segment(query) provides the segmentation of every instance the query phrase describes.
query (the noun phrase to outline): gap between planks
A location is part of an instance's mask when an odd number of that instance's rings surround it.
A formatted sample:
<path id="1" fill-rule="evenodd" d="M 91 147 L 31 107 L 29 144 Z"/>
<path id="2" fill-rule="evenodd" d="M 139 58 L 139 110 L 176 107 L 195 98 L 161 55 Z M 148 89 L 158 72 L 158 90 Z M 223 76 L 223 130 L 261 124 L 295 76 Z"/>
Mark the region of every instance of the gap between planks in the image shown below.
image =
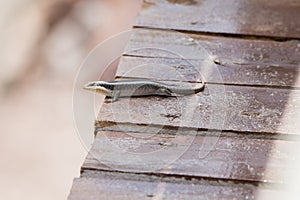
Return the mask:
<path id="1" fill-rule="evenodd" d="M 111 121 L 97 121 L 96 119 L 95 124 L 94 137 L 101 131 L 114 131 L 128 133 L 152 133 L 158 129 L 161 130 L 156 134 L 169 135 L 177 135 L 180 129 L 179 135 L 188 135 L 195 136 L 194 132 L 196 131 L 196 135 L 198 136 L 217 137 L 215 136 L 226 137 L 233 137 L 239 138 L 258 139 L 278 140 L 289 141 L 300 141 L 300 135 L 290 135 L 282 133 L 260 132 L 254 132 L 227 130 L 202 129 L 200 128 L 197 129 L 193 128 L 182 127 L 170 126 L 166 126 L 151 124 L 142 124 L 126 123 L 122 123 Z"/>
<path id="2" fill-rule="evenodd" d="M 276 183 L 267 183 L 256 181 L 235 180 L 231 179 L 214 178 L 194 176 L 178 175 L 174 174 L 170 175 L 159 174 L 153 173 L 138 173 L 121 171 L 107 170 L 102 170 L 90 168 L 82 168 L 80 178 L 99 178 L 108 177 L 112 179 L 117 179 L 128 180 L 139 181 L 139 180 L 151 182 L 161 182 L 174 183 L 195 184 L 221 186 L 226 186 L 228 187 L 237 186 L 249 188 L 257 188 L 258 186 L 261 188 L 270 188 L 275 189 L 282 187 L 282 184 Z"/>
<path id="3" fill-rule="evenodd" d="M 250 35 L 245 34 L 233 33 L 227 33 L 209 32 L 201 31 L 185 30 L 175 29 L 169 28 L 171 29 L 163 28 L 159 28 L 150 26 L 134 25 L 133 28 L 138 29 L 158 30 L 159 31 L 174 31 L 187 34 L 194 34 L 206 36 L 211 36 L 228 38 L 237 39 L 257 40 L 268 41 L 283 42 L 294 41 L 292 40 L 300 41 L 300 38 L 294 37 L 273 36 L 267 35 L 254 35 L 248 34 Z"/>

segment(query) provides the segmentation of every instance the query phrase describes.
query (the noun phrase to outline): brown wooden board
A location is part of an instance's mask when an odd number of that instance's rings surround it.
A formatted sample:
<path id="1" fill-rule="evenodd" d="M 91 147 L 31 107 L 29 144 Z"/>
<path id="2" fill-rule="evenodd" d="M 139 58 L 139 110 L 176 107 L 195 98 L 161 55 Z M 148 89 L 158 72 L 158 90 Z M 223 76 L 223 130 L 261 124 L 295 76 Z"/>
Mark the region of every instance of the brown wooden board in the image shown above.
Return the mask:
<path id="1" fill-rule="evenodd" d="M 153 72 L 159 68 L 168 68 L 169 76 L 181 75 L 186 76 L 193 81 L 199 72 L 205 73 L 207 81 L 238 84 L 255 85 L 286 86 L 299 87 L 300 83 L 296 81 L 299 77 L 300 55 L 300 41 L 295 40 L 283 42 L 268 41 L 262 40 L 243 39 L 208 36 L 193 34 L 184 34 L 176 32 L 144 29 L 134 29 L 131 39 L 124 54 L 135 57 L 146 57 L 143 61 L 144 63 L 121 63 L 117 75 L 122 76 L 125 74 L 135 73 L 148 63 L 153 62 L 157 65 L 156 68 L 151 69 Z M 146 62 L 145 60 L 151 57 L 155 58 Z M 159 58 L 172 58 L 173 60 L 162 59 Z M 163 73 L 155 73 L 158 76 Z M 193 77 L 188 75 L 193 74 Z"/>
<path id="2" fill-rule="evenodd" d="M 166 30 L 158 30 L 139 28 L 133 29 L 131 38 L 125 51 L 125 54 L 136 56 L 156 57 L 183 58 L 188 59 L 211 60 L 216 59 L 225 65 L 236 64 L 242 65 L 253 64 L 265 64 L 277 66 L 299 66 L 300 62 L 300 41 L 298 40 L 281 41 L 281 42 L 269 40 L 259 40 L 242 38 L 222 37 L 212 36 L 200 34 L 184 33 Z"/>
<path id="3" fill-rule="evenodd" d="M 175 199 L 188 199 L 192 200 L 207 199 L 214 199 L 218 200 L 227 199 L 256 199 L 259 197 L 266 199 L 282 199 L 282 194 L 279 190 L 245 187 L 233 184 L 231 187 L 219 185 L 207 184 L 190 184 L 166 182 L 165 181 L 157 182 L 141 180 L 132 180 L 114 179 L 110 177 L 104 177 L 100 178 L 85 178 L 75 179 L 73 185 L 71 192 L 68 199 L 71 200 L 91 200 L 100 199 L 123 200 L 160 199 L 172 200 Z"/>
<path id="4" fill-rule="evenodd" d="M 122 56 L 116 75 L 117 78 L 142 78 L 167 81 L 183 81 L 198 82 L 202 80 L 200 74 L 204 77 L 206 82 L 210 83 L 244 85 L 247 86 L 253 85 L 254 86 L 296 87 L 300 88 L 300 81 L 296 81 L 299 76 L 299 67 L 293 66 L 288 67 L 280 66 L 272 66 L 263 64 L 259 65 L 252 64 L 248 65 L 242 65 L 232 64 L 225 66 L 212 63 L 208 65 L 204 62 L 200 60 L 194 60 L 178 58 L 165 58 Z"/>
<path id="5" fill-rule="evenodd" d="M 296 0 L 290 0 L 286 1 L 278 0 L 228 0 L 224 1 L 212 0 L 207 1 L 199 0 L 145 0 L 141 11 L 136 21 L 136 26 L 156 28 L 171 29 L 189 31 L 194 31 L 218 33 L 236 34 L 279 37 L 300 38 L 300 19 L 300 11 L 300 2 Z"/>
<path id="6" fill-rule="evenodd" d="M 294 103 L 300 101 L 300 90 L 277 89 L 269 88 L 214 85 L 206 84 L 205 90 L 196 95 L 192 95 L 179 97 L 167 97 L 122 98 L 115 102 L 111 103 L 104 103 L 100 111 L 97 121 L 105 122 L 139 124 L 178 127 L 232 131 L 245 132 L 269 133 L 280 134 L 299 134 L 297 113 L 300 106 Z M 189 87 L 194 87 L 186 83 L 170 82 Z"/>
<path id="7" fill-rule="evenodd" d="M 288 179 L 289 166 L 286 163 L 297 157 L 292 150 L 299 145 L 299 142 L 284 141 L 277 140 L 221 137 L 197 136 L 186 136 L 178 135 L 137 133 L 133 132 L 129 133 L 105 131 L 100 131 L 97 135 L 93 146 L 87 157 L 82 169 L 90 169 L 114 171 L 121 171 L 145 174 L 166 175 L 190 179 L 193 178 L 211 178 L 227 180 L 235 180 L 252 182 L 285 183 Z"/>

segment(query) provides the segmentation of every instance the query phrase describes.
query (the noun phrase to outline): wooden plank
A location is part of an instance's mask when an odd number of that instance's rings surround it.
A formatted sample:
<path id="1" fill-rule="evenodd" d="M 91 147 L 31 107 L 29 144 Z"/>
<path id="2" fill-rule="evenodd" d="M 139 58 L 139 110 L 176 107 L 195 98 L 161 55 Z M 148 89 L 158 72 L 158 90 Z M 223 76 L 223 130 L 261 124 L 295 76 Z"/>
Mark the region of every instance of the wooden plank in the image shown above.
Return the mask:
<path id="1" fill-rule="evenodd" d="M 271 86 L 280 87 L 284 86 L 293 87 L 300 87 L 300 82 L 295 80 L 299 77 L 299 67 L 297 66 L 288 67 L 282 66 L 275 66 L 263 64 L 258 65 L 254 64 L 244 65 L 231 64 L 226 66 L 213 63 L 209 65 L 201 60 L 196 60 L 177 58 L 165 58 L 143 57 L 122 56 L 116 75 L 117 78 L 142 78 L 167 81 L 183 81 L 198 82 L 201 80 L 200 73 L 204 77 L 206 82 L 210 83 L 227 84 L 262 86 Z"/>
<path id="2" fill-rule="evenodd" d="M 289 79 L 294 80 L 299 76 L 296 75 L 292 76 L 289 71 L 295 72 L 297 74 L 300 62 L 300 41 L 294 40 L 284 42 L 280 42 L 260 40 L 244 39 L 209 36 L 202 35 L 182 33 L 171 31 L 152 30 L 144 29 L 133 29 L 132 36 L 125 52 L 126 55 L 144 57 L 167 58 L 173 58 L 184 59 L 188 61 L 195 60 L 205 62 L 208 67 L 216 63 L 221 66 L 226 67 L 234 67 L 242 69 L 246 67 L 253 68 L 262 68 L 260 73 L 264 73 L 263 69 L 267 69 L 276 71 L 282 68 L 286 70 L 280 72 L 286 75 Z"/>
<path id="3" fill-rule="evenodd" d="M 276 140 L 220 137 L 198 136 L 189 136 L 160 134 L 152 133 L 153 134 L 131 132 L 130 133 L 105 131 L 100 131 L 97 135 L 93 146 L 87 157 L 82 169 L 90 169 L 131 172 L 138 173 L 162 175 L 166 175 L 178 177 L 185 177 L 188 179 L 201 177 L 228 180 L 235 180 L 252 182 L 285 183 L 288 179 L 288 172 L 289 167 L 286 163 L 291 159 L 295 159 L 295 155 L 291 150 L 299 145 L 299 142 L 284 141 Z"/>
<path id="4" fill-rule="evenodd" d="M 300 109 L 298 105 L 294 103 L 300 100 L 300 90 L 277 89 L 254 87 L 244 87 L 232 86 L 214 85 L 206 84 L 205 90 L 196 95 L 192 95 L 180 97 L 172 97 L 168 98 L 160 97 L 130 98 L 124 98 L 112 103 L 104 103 L 99 114 L 97 121 L 101 122 L 124 123 L 165 126 L 190 128 L 220 130 L 244 132 L 269 133 L 280 134 L 298 134 L 299 130 L 297 126 L 298 122 L 297 113 Z M 184 83 L 170 82 L 176 84 L 184 85 Z M 283 122 L 288 120 L 290 123 Z M 186 83 L 190 88 L 192 86 Z"/>
<path id="5" fill-rule="evenodd" d="M 224 1 L 212 0 L 208 1 L 196 0 L 148 0 L 144 2 L 143 8 L 136 22 L 136 26 L 168 29 L 190 31 L 210 32 L 217 33 L 238 34 L 249 35 L 266 36 L 296 38 L 300 38 L 300 21 L 295 19 L 300 19 L 300 2 L 292 0 L 287 1 L 275 0 L 255 0 L 251 1 L 247 0 L 228 0 Z"/>
<path id="6" fill-rule="evenodd" d="M 242 65 L 253 64 L 265 64 L 277 66 L 299 66 L 300 60 L 300 41 L 298 40 L 282 41 L 282 42 L 268 40 L 259 40 L 240 38 L 220 37 L 197 34 L 186 33 L 164 30 L 158 30 L 139 28 L 137 28 L 132 30 L 132 35 L 124 54 L 135 56 L 157 57 L 178 58 L 193 59 L 206 60 L 215 58 L 225 65 L 236 64 Z"/>
<path id="7" fill-rule="evenodd" d="M 162 182 L 152 182 L 145 180 L 131 180 L 113 179 L 110 177 L 103 177 L 101 178 L 85 178 L 75 179 L 73 185 L 71 192 L 68 199 L 71 200 L 92 200 L 97 199 L 126 200 L 155 199 L 164 199 L 168 200 L 179 199 L 188 199 L 192 200 L 205 199 L 256 199 L 263 196 L 266 199 L 282 199 L 283 196 L 280 190 L 261 188 L 245 187 L 233 184 L 231 187 L 219 185 L 207 184 L 185 184 L 160 181 Z"/>

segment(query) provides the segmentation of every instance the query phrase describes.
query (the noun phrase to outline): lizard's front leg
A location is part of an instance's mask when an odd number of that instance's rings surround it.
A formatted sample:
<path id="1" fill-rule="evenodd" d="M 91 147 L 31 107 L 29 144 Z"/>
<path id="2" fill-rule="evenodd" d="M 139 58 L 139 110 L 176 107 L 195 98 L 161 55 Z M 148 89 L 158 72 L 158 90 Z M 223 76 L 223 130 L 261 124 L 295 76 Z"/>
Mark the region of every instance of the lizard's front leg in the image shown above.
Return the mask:
<path id="1" fill-rule="evenodd" d="M 111 99 L 105 99 L 105 103 L 110 103 L 114 102 L 118 100 L 120 96 L 120 91 L 118 90 L 112 90 L 106 95 L 109 97 L 111 97 Z"/>
<path id="2" fill-rule="evenodd" d="M 118 100 L 120 96 L 120 91 L 118 90 L 113 90 L 111 95 L 112 99 L 111 102 L 114 102 Z"/>

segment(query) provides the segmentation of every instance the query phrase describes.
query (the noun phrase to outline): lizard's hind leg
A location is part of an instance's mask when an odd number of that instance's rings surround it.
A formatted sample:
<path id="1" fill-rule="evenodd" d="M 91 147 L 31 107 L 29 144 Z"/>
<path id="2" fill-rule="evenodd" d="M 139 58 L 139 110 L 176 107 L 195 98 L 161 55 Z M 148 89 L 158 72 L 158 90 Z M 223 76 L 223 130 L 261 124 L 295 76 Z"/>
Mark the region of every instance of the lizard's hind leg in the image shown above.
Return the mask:
<path id="1" fill-rule="evenodd" d="M 174 96 L 175 95 L 170 89 L 166 88 L 160 88 L 156 91 L 156 95 L 165 96 Z"/>

